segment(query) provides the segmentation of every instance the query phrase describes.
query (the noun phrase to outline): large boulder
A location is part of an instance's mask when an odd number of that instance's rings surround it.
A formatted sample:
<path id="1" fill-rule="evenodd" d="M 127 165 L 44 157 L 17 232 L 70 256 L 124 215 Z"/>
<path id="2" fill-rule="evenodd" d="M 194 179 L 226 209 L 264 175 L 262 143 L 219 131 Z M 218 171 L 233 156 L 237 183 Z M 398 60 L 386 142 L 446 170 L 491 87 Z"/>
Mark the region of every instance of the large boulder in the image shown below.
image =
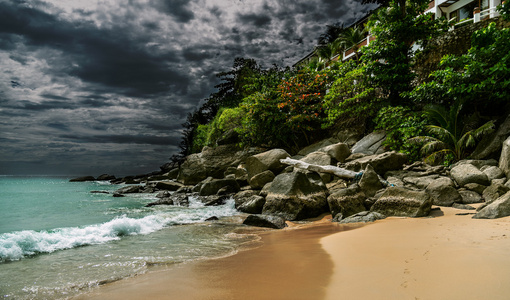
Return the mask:
<path id="1" fill-rule="evenodd" d="M 237 209 L 242 212 L 246 213 L 255 214 L 261 214 L 265 203 L 265 198 L 261 196 L 253 195 L 245 200 Z"/>
<path id="2" fill-rule="evenodd" d="M 461 203 L 464 204 L 470 204 L 479 203 L 483 202 L 483 200 L 480 194 L 479 194 L 474 191 L 469 190 L 465 190 L 461 189 L 463 190 L 459 190 L 459 194 L 461 195 L 462 199 Z"/>
<path id="3" fill-rule="evenodd" d="M 308 146 L 300 150 L 297 154 L 300 156 L 305 156 L 313 152 L 316 152 L 325 147 L 338 143 L 338 139 L 333 138 L 329 138 L 318 142 Z"/>
<path id="4" fill-rule="evenodd" d="M 500 184 L 492 184 L 492 185 L 486 188 L 483 192 L 483 199 L 484 197 L 486 203 L 491 203 L 493 202 L 500 197 L 510 191 L 510 188 L 504 185 Z"/>
<path id="5" fill-rule="evenodd" d="M 407 186 L 414 187 L 421 189 L 425 189 L 430 184 L 436 180 L 439 179 L 439 175 L 429 175 L 421 177 L 417 176 L 413 176 L 405 177 L 404 176 L 403 181 Z"/>
<path id="6" fill-rule="evenodd" d="M 313 152 L 300 159 L 302 161 L 306 163 L 311 164 L 323 166 L 327 166 L 332 164 L 333 160 L 332 159 L 328 154 L 321 152 Z M 326 181 L 326 183 L 331 181 L 332 175 L 325 173 L 320 173 L 320 176 L 325 183 Z"/>
<path id="7" fill-rule="evenodd" d="M 503 144 L 499 161 L 499 167 L 505 174 L 507 178 L 510 178 L 510 137 L 509 137 L 505 140 L 504 140 Z"/>
<path id="8" fill-rule="evenodd" d="M 467 184 L 472 183 L 476 183 L 487 186 L 491 184 L 486 174 L 481 171 L 475 166 L 471 164 L 461 164 L 456 166 L 451 169 L 451 175 L 456 182 L 461 186 L 465 186 Z"/>
<path id="9" fill-rule="evenodd" d="M 344 224 L 349 223 L 361 223 L 374 222 L 374 221 L 386 218 L 386 216 L 376 212 L 364 211 L 359 213 L 358 213 L 341 220 L 340 223 Z"/>
<path id="10" fill-rule="evenodd" d="M 245 190 L 239 192 L 232 196 L 235 202 L 235 207 L 237 208 L 253 196 L 256 195 L 258 196 L 259 195 L 259 191 L 253 190 Z"/>
<path id="11" fill-rule="evenodd" d="M 425 191 L 432 196 L 433 204 L 439 206 L 451 206 L 455 203 L 462 203 L 462 198 L 458 191 L 450 184 L 451 180 L 444 180 L 440 179 L 432 182 L 427 186 Z"/>
<path id="12" fill-rule="evenodd" d="M 359 159 L 354 160 L 344 164 L 344 167 L 349 170 L 358 171 L 365 169 L 368 164 L 372 166 L 376 173 L 381 174 L 385 174 L 387 171 L 400 169 L 407 161 L 407 155 L 403 153 L 398 153 L 394 151 L 391 151 L 376 155 L 365 156 Z"/>
<path id="13" fill-rule="evenodd" d="M 432 204 L 432 197 L 424 191 L 415 191 L 398 187 L 388 187 L 371 208 L 371 211 L 380 213 L 386 216 L 415 217 L 421 217 L 428 216 L 430 212 Z"/>
<path id="14" fill-rule="evenodd" d="M 275 177 L 274 173 L 269 170 L 267 170 L 254 176 L 250 179 L 250 184 L 251 188 L 256 189 L 262 189 L 265 185 L 266 184 L 273 181 Z"/>
<path id="15" fill-rule="evenodd" d="M 210 181 L 203 184 L 200 189 L 199 195 L 201 196 L 205 196 L 216 195 L 220 189 L 226 187 L 228 188 L 230 193 L 235 193 L 239 192 L 240 188 L 236 180 L 234 179 L 215 179 Z"/>
<path id="16" fill-rule="evenodd" d="M 497 158 L 497 156 L 501 150 L 503 145 L 505 141 L 510 135 L 510 114 L 498 128 L 496 131 L 489 135 L 483 137 L 472 154 L 470 155 L 475 159 Z"/>
<path id="17" fill-rule="evenodd" d="M 262 227 L 277 229 L 281 229 L 287 226 L 284 219 L 281 217 L 270 215 L 250 215 L 244 220 L 243 224 L 251 226 Z"/>
<path id="18" fill-rule="evenodd" d="M 130 185 L 132 186 L 128 186 L 117 189 L 114 193 L 115 194 L 122 194 L 135 193 L 139 193 L 143 190 L 143 186 L 137 185 Z"/>
<path id="19" fill-rule="evenodd" d="M 327 190 L 324 184 L 316 178 L 310 180 L 306 174 L 299 172 L 284 173 L 277 176 L 270 185 L 266 198 L 266 202 L 263 208 L 263 214 L 277 215 L 289 220 L 298 220 L 315 217 L 321 214 L 329 211 L 327 200 Z"/>
<path id="20" fill-rule="evenodd" d="M 280 162 L 280 159 L 284 159 L 290 157 L 290 156 L 285 150 L 281 149 L 273 149 L 268 151 L 251 156 L 246 159 L 245 167 L 247 171 L 248 175 L 248 181 L 250 181 L 252 177 L 267 170 L 271 170 L 274 174 L 278 174 L 287 166 Z"/>
<path id="21" fill-rule="evenodd" d="M 97 180 L 92 176 L 82 176 L 84 177 L 80 177 L 74 178 L 69 180 L 69 182 L 80 182 L 93 181 Z"/>
<path id="22" fill-rule="evenodd" d="M 354 153 L 375 154 L 382 144 L 386 137 L 386 133 L 383 131 L 376 131 L 378 132 L 373 132 L 359 140 L 351 149 L 351 152 Z"/>
<path id="23" fill-rule="evenodd" d="M 106 174 L 102 174 L 96 178 L 98 179 L 96 180 L 101 181 L 107 181 L 114 180 L 117 178 L 113 175 Z"/>
<path id="24" fill-rule="evenodd" d="M 383 188 L 383 186 L 379 178 L 378 174 L 374 171 L 373 167 L 369 164 L 365 169 L 361 178 L 359 182 L 359 185 L 364 194 L 368 197 L 373 197 L 376 193 L 379 190 Z"/>
<path id="25" fill-rule="evenodd" d="M 346 159 L 348 157 L 352 154 L 347 144 L 343 143 L 335 143 L 337 144 L 330 145 L 320 149 L 317 151 L 320 152 L 325 153 L 335 160 L 335 161 L 343 163 Z"/>
<path id="26" fill-rule="evenodd" d="M 184 186 L 180 183 L 173 181 L 158 181 L 160 182 L 156 182 L 155 187 L 156 189 L 161 190 L 172 191 L 176 191 L 180 188 Z"/>
<path id="27" fill-rule="evenodd" d="M 483 166 L 480 170 L 487 175 L 488 179 L 492 182 L 492 180 L 497 179 L 504 178 L 505 176 L 505 174 L 499 167 L 495 166 Z"/>
<path id="28" fill-rule="evenodd" d="M 343 218 L 348 217 L 355 214 L 367 210 L 364 206 L 364 202 L 366 198 L 365 194 L 361 190 L 357 184 L 348 188 L 342 189 L 330 195 L 327 199 L 330 210 L 333 216 L 339 220 Z"/>
<path id="29" fill-rule="evenodd" d="M 493 202 L 487 205 L 475 214 L 472 218 L 479 219 L 492 219 L 510 216 L 510 192 L 508 192 L 503 195 Z"/>
<path id="30" fill-rule="evenodd" d="M 200 182 L 210 176 L 219 179 L 224 177 L 224 174 L 227 168 L 237 166 L 248 157 L 260 152 L 260 149 L 254 148 L 249 148 L 245 150 L 240 150 L 236 147 L 232 145 L 221 145 L 217 147 L 205 147 L 201 153 L 193 154 L 189 155 L 180 167 L 178 178 L 178 181 L 186 185 L 194 185 Z"/>

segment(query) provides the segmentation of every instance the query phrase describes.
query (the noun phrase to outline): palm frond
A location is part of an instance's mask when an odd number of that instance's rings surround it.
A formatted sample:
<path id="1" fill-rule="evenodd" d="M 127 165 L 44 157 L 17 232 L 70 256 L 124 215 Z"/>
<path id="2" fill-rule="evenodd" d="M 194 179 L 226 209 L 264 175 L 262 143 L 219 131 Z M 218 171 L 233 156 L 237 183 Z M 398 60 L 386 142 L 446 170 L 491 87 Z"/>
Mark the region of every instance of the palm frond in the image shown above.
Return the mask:
<path id="1" fill-rule="evenodd" d="M 442 149 L 442 150 L 434 152 L 428 156 L 424 159 L 424 162 L 432 164 L 434 164 L 440 159 L 444 159 L 445 156 L 449 153 L 456 154 L 450 149 Z"/>

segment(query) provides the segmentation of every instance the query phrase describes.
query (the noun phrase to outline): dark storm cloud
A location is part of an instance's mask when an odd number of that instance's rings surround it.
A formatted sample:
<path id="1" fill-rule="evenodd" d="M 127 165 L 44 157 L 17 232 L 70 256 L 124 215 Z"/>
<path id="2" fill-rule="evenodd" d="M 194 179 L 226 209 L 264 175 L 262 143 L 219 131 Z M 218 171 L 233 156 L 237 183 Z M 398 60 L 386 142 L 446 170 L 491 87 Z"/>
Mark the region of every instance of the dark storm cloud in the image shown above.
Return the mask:
<path id="1" fill-rule="evenodd" d="M 189 0 L 155 0 L 151 2 L 157 7 L 160 8 L 165 12 L 170 15 L 176 18 L 179 22 L 186 23 L 193 19 L 194 19 L 194 13 L 190 10 L 189 5 L 191 1 Z"/>
<path id="2" fill-rule="evenodd" d="M 158 145 L 177 145 L 180 141 L 180 137 L 166 137 L 154 136 L 132 135 L 105 135 L 83 136 L 78 137 L 73 135 L 60 135 L 60 137 L 66 139 L 73 140 L 80 143 L 104 143 L 127 144 L 135 144 Z"/>
<path id="3" fill-rule="evenodd" d="M 143 36 L 129 35 L 130 28 L 119 25 L 115 27 L 106 29 L 100 29 L 86 22 L 69 22 L 58 18 L 36 9 L 19 5 L 15 6 L 0 1 L 0 33 L 22 36 L 30 47 L 50 47 L 64 52 L 73 64 L 68 73 L 85 81 L 99 84 L 119 89 L 116 91 L 131 96 L 144 97 L 174 90 L 184 94 L 187 89 L 189 78 L 184 74 L 168 67 L 168 63 L 175 62 L 177 58 L 177 53 L 156 54 L 142 46 L 148 40 Z"/>
<path id="4" fill-rule="evenodd" d="M 190 113 L 212 93 L 219 81 L 215 74 L 230 70 L 236 57 L 252 58 L 266 68 L 273 64 L 292 65 L 313 48 L 320 34 L 326 29 L 326 25 L 341 22 L 347 24 L 361 17 L 367 9 L 361 9 L 355 0 L 338 1 L 328 0 L 148 0 L 112 1 L 0 0 L 0 116 L 0 137 L 2 144 L 0 148 L 0 171 L 14 174 L 55 172 L 82 174 L 100 172 L 140 173 L 153 171 L 168 160 L 178 149 L 182 124 Z"/>

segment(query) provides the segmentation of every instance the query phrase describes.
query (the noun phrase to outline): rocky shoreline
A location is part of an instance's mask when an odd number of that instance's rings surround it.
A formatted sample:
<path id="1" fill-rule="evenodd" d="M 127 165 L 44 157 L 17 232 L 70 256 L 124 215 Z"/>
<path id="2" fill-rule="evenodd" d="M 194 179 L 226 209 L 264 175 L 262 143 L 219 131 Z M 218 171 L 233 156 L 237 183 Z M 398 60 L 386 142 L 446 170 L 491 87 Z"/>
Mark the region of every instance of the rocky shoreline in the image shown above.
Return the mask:
<path id="1" fill-rule="evenodd" d="M 70 181 L 108 180 L 113 183 L 131 184 L 117 190 L 112 196 L 119 197 L 129 193 L 157 193 L 158 200 L 146 206 L 165 205 L 188 206 L 190 196 L 197 197 L 206 205 L 220 205 L 233 196 L 237 210 L 251 215 L 244 221 L 247 225 L 280 228 L 286 227 L 285 221 L 294 221 L 313 218 L 325 213 L 331 213 L 334 221 L 342 223 L 369 222 L 392 216 L 407 217 L 427 217 L 434 206 L 452 207 L 465 210 L 475 218 L 498 218 L 510 215 L 510 181 L 506 180 L 510 173 L 510 140 L 504 140 L 499 161 L 492 159 L 462 160 L 449 167 L 431 166 L 419 161 L 409 165 L 405 154 L 385 151 L 382 145 L 385 138 L 384 132 L 374 132 L 357 141 L 341 142 L 335 138 L 330 138 L 304 148 L 294 157 L 282 149 L 269 149 L 256 148 L 240 149 L 234 144 L 218 146 L 214 148 L 205 147 L 202 152 L 188 156 L 182 165 L 176 166 L 168 164 L 161 167 L 161 171 L 118 179 L 105 173 L 97 178 L 91 176 L 76 178 Z M 476 209 L 469 204 L 484 203 Z"/>

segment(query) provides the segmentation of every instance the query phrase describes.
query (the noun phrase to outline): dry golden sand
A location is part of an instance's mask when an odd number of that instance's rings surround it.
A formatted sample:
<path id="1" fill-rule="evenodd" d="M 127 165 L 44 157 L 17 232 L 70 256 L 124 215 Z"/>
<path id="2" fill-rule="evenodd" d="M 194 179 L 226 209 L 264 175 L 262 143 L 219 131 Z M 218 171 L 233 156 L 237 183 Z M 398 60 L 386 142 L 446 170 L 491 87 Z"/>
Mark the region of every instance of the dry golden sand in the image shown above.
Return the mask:
<path id="1" fill-rule="evenodd" d="M 489 299 L 510 299 L 510 217 L 494 220 L 485 220 L 471 219 L 472 215 L 455 215 L 466 211 L 443 207 L 440 211 L 434 211 L 431 218 L 389 218 L 353 231 L 336 234 L 323 238 L 321 242 L 325 250 L 330 254 L 334 264 L 333 274 L 326 295 L 326 299 Z"/>
<path id="2" fill-rule="evenodd" d="M 79 299 L 265 299 L 475 299 L 510 299 L 510 217 L 494 220 L 475 220 L 469 215 L 459 216 L 454 214 L 464 211 L 449 208 L 442 208 L 429 218 L 388 218 L 352 231 L 338 232 L 339 230 L 351 228 L 323 221 L 310 227 L 275 231 L 262 236 L 263 246 L 228 257 L 174 266 L 164 271 L 154 272 L 103 286 Z"/>

